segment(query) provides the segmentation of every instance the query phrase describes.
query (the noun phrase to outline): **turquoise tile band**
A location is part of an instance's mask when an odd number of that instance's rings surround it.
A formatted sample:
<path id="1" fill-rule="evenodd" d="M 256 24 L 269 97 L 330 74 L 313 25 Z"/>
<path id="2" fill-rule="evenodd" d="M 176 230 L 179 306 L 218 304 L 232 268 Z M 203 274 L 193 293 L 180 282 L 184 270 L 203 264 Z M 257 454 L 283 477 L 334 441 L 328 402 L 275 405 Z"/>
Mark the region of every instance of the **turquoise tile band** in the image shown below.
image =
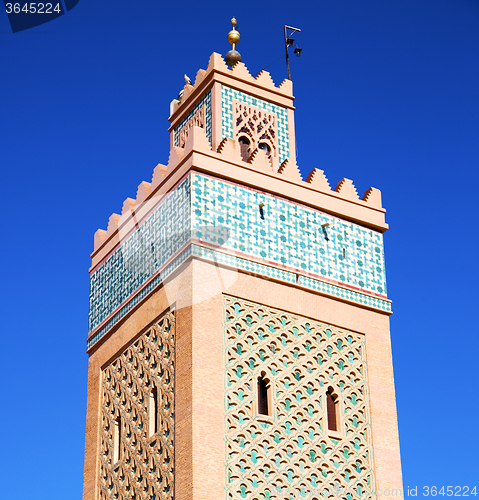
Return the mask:
<path id="1" fill-rule="evenodd" d="M 391 304 L 386 298 L 383 241 L 380 233 L 287 200 L 265 193 L 201 174 L 191 173 L 165 198 L 145 221 L 90 275 L 89 333 L 95 332 L 88 342 L 89 348 L 138 303 L 191 255 L 289 283 L 295 283 L 328 295 L 386 312 L 391 312 Z M 263 219 L 259 210 L 259 203 L 263 205 Z M 212 246 L 220 248 L 214 251 L 207 247 Z M 323 223 L 331 224 L 323 230 Z"/>

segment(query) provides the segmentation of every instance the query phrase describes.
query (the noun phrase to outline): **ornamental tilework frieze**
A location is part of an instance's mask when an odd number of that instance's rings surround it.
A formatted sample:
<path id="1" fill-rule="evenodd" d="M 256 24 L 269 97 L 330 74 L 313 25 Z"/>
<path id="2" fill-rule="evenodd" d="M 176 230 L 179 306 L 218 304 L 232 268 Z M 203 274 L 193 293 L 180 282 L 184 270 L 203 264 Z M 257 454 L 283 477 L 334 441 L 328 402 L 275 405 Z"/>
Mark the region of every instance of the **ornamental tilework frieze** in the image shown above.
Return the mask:
<path id="1" fill-rule="evenodd" d="M 246 271 L 255 274 L 261 275 L 265 277 L 272 278 L 291 283 L 296 283 L 297 279 L 296 274 L 271 266 L 267 266 L 231 255 L 226 253 L 220 252 L 197 245 L 192 245 L 192 253 L 193 255 L 210 261 Z"/>
<path id="2" fill-rule="evenodd" d="M 226 471 L 226 498 L 243 500 L 337 498 L 351 500 L 357 496 L 366 499 L 374 498 L 375 485 L 373 465 L 365 344 L 363 335 L 241 299 L 224 296 L 225 355 L 226 373 L 225 387 Z M 258 414 L 257 399 L 258 377 L 264 374 L 270 380 L 272 391 L 271 403 L 273 408 L 269 417 Z M 328 431 L 326 393 L 331 388 L 337 394 L 339 411 L 339 428 L 337 432 Z"/>
<path id="3" fill-rule="evenodd" d="M 387 302 L 382 234 L 283 199 L 207 176 L 191 173 L 175 189 L 160 201 L 157 207 L 141 224 L 135 232 L 120 239 L 120 245 L 90 276 L 89 332 L 97 329 L 88 342 L 88 348 L 95 344 L 102 336 L 192 254 L 259 275 L 301 285 L 335 297 L 389 312 L 392 306 Z M 258 208 L 263 203 L 263 219 Z M 192 253 L 192 238 L 197 242 Z M 216 247 L 217 252 L 201 246 Z M 322 224 L 328 222 L 329 226 L 323 230 Z M 370 296 L 371 292 L 382 297 Z"/>
<path id="4" fill-rule="evenodd" d="M 263 100 L 253 97 L 249 95 L 222 85 L 221 89 L 222 101 L 222 137 L 234 138 L 233 133 L 234 128 L 233 119 L 234 110 L 233 109 L 233 100 L 250 105 L 276 115 L 276 123 L 278 135 L 278 155 L 280 164 L 289 157 L 289 142 L 288 119 L 287 109 Z"/>
<path id="5" fill-rule="evenodd" d="M 211 145 L 212 132 L 211 109 L 211 90 L 205 94 L 205 95 L 194 107 L 192 110 L 181 122 L 174 130 L 173 141 L 174 146 L 184 147 L 185 138 L 181 131 L 185 128 L 189 128 L 192 126 L 200 126 L 205 129 L 206 135 Z"/>
<path id="6" fill-rule="evenodd" d="M 268 194 L 203 175 L 192 174 L 192 221 L 193 233 L 199 240 L 208 236 L 200 228 L 221 225 L 228 230 L 229 240 L 217 242 L 223 247 L 282 266 L 286 266 L 301 273 L 307 273 L 367 292 L 386 296 L 385 271 L 382 234 L 323 213 Z M 259 209 L 259 204 L 263 204 L 263 219 Z M 324 223 L 331 223 L 323 229 Z"/>
<path id="7" fill-rule="evenodd" d="M 157 499 L 172 500 L 174 496 L 174 463 L 175 351 L 175 317 L 173 311 L 169 311 L 135 341 L 115 358 L 102 372 L 101 434 L 100 439 L 99 469 L 100 474 L 99 495 L 100 500 L 146 500 Z M 155 405 L 158 414 L 155 418 L 156 432 L 150 436 L 151 393 L 158 399 Z"/>
<path id="8" fill-rule="evenodd" d="M 193 248 L 189 246 L 175 257 L 165 268 L 152 279 L 137 293 L 125 302 L 124 306 L 120 308 L 118 312 L 111 316 L 109 320 L 88 339 L 87 344 L 87 349 L 90 349 L 94 345 L 114 326 L 129 312 L 157 287 L 177 268 L 190 257 Z"/>
<path id="9" fill-rule="evenodd" d="M 104 320 L 151 277 L 154 273 L 171 259 L 190 239 L 190 178 L 188 175 L 183 182 L 164 198 L 155 210 L 132 235 L 121 241 L 118 249 L 96 270 L 91 274 L 90 289 L 89 333 Z"/>

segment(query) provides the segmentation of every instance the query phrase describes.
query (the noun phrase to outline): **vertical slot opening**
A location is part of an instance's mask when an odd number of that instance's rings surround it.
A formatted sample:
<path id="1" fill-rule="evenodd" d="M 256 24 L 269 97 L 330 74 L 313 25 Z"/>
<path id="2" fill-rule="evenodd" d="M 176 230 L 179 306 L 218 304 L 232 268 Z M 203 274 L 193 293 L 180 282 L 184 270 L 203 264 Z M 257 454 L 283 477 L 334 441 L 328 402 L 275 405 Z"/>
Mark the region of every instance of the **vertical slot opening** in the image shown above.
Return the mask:
<path id="1" fill-rule="evenodd" d="M 262 204 L 259 204 L 259 211 L 260 217 L 263 221 L 265 219 L 264 214 L 264 209 L 263 207 L 265 206 L 264 203 L 260 203 Z"/>
<path id="2" fill-rule="evenodd" d="M 113 434 L 113 462 L 115 463 L 119 461 L 120 459 L 120 454 L 121 432 L 121 416 L 117 416 L 114 423 Z"/>
<path id="3" fill-rule="evenodd" d="M 149 438 L 158 432 L 158 392 L 156 387 L 153 387 L 150 392 L 149 399 Z"/>
<path id="4" fill-rule="evenodd" d="M 269 381 L 263 373 L 258 379 L 258 414 L 263 415 L 271 415 L 271 385 Z"/>
<path id="5" fill-rule="evenodd" d="M 333 390 L 331 386 L 326 393 L 327 405 L 327 414 L 328 430 L 337 432 L 339 430 L 338 413 L 338 399 Z"/>

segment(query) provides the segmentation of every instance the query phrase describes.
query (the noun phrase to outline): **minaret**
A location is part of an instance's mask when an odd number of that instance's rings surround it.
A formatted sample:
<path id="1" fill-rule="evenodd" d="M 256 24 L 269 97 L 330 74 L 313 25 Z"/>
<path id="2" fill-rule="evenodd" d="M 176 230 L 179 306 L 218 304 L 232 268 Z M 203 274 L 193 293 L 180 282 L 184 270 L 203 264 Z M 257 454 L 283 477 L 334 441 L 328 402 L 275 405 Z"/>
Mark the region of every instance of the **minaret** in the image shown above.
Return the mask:
<path id="1" fill-rule="evenodd" d="M 234 46 L 225 59 L 214 52 L 206 70 L 200 69 L 193 85 L 185 84 L 181 98 L 171 103 L 169 161 L 154 168 L 152 181 L 140 183 L 135 198 L 126 198 L 120 214 L 111 215 L 107 230 L 96 231 L 92 256 L 88 342 L 89 365 L 84 488 L 84 500 L 124 499 L 179 500 L 375 498 L 383 494 L 397 497 L 402 486 L 389 327 L 391 304 L 387 297 L 382 233 L 388 229 L 379 191 L 370 187 L 361 199 L 350 179 L 344 179 L 332 190 L 324 172 L 313 167 L 304 181 L 296 164 L 292 83 L 287 79 L 276 87 L 267 71 L 253 79 L 235 48 L 240 36 L 233 18 L 228 40 Z"/>

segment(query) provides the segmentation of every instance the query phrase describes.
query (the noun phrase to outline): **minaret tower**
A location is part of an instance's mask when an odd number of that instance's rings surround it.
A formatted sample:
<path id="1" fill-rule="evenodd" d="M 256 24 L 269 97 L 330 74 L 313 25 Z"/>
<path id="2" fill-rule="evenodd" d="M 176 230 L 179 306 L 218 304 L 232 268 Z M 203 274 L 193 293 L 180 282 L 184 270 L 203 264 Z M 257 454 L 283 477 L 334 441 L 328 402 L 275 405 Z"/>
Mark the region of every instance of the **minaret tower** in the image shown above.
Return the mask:
<path id="1" fill-rule="evenodd" d="M 292 83 L 287 79 L 276 87 L 267 71 L 252 78 L 235 47 L 240 38 L 234 18 L 228 38 L 233 47 L 225 59 L 213 52 L 206 70 L 199 69 L 194 84 L 185 84 L 181 98 L 171 103 L 169 161 L 154 168 L 152 181 L 140 183 L 135 198 L 126 198 L 121 213 L 111 215 L 107 230 L 96 231 L 92 259 L 88 342 L 89 365 L 84 488 L 84 500 L 188 500 L 347 499 L 398 496 L 402 487 L 389 326 L 391 304 L 386 294 L 383 234 L 388 228 L 379 190 L 370 187 L 360 199 L 351 180 L 343 178 L 333 190 L 323 172 L 314 167 L 304 181 L 296 164 Z"/>

